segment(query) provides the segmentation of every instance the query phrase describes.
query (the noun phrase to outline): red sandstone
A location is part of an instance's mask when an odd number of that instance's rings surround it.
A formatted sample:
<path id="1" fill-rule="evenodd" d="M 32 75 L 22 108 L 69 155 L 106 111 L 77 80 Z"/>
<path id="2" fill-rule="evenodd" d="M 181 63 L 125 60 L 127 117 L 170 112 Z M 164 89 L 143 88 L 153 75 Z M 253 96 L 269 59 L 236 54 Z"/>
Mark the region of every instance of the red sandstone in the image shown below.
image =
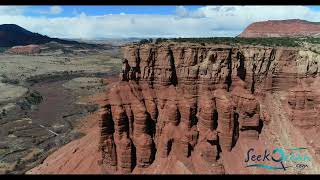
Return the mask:
<path id="1" fill-rule="evenodd" d="M 318 23 L 301 20 L 297 19 L 292 19 L 294 20 L 272 20 L 252 23 L 238 36 L 240 37 L 255 38 L 262 37 L 319 37 L 320 35 L 320 24 Z"/>

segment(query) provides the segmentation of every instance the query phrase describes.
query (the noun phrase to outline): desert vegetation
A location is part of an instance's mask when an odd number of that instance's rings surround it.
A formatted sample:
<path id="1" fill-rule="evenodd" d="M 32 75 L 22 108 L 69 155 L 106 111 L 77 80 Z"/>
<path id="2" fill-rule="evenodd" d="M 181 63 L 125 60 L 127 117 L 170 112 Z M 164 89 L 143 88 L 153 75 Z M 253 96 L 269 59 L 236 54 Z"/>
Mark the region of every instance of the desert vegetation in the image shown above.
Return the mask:
<path id="1" fill-rule="evenodd" d="M 178 42 L 202 43 L 219 44 L 234 45 L 238 44 L 247 45 L 253 45 L 270 46 L 274 46 L 295 47 L 301 47 L 303 42 L 305 42 L 315 44 L 319 44 L 320 42 L 320 38 L 301 37 L 301 38 L 280 37 L 260 38 L 253 38 L 231 37 L 205 37 L 203 38 L 158 38 L 153 41 L 152 39 L 143 39 L 138 43 L 141 44 L 151 43 L 153 42 L 156 44 L 163 42 L 169 41 Z"/>

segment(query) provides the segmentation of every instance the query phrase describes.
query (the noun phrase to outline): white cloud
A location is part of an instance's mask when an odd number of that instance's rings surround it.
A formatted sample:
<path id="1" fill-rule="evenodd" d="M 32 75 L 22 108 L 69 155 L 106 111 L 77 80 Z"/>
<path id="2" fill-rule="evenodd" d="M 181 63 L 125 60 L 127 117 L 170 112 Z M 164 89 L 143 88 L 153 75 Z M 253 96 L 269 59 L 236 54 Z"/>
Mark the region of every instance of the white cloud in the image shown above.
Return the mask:
<path id="1" fill-rule="evenodd" d="M 204 13 L 203 12 L 199 10 L 193 11 L 189 11 L 183 6 L 178 6 L 176 9 L 176 14 L 179 18 L 183 17 L 196 18 L 201 18 L 205 17 Z"/>
<path id="2" fill-rule="evenodd" d="M 76 15 L 72 17 L 36 17 L 26 16 L 20 13 L 11 14 L 1 13 L 2 8 L 0 5 L 0 24 L 9 23 L 17 24 L 29 30 L 50 36 L 62 38 L 83 38 L 112 37 L 197 37 L 220 36 L 234 36 L 239 34 L 246 26 L 255 21 L 283 19 L 302 19 L 312 21 L 319 21 L 320 17 L 320 12 L 312 10 L 310 8 L 302 6 L 210 6 L 203 7 L 196 10 L 190 11 L 183 7 L 177 7 L 176 14 L 171 15 L 125 14 L 108 14 L 101 16 L 92 16 L 82 13 Z M 57 13 L 60 11 L 53 11 Z"/>
<path id="3" fill-rule="evenodd" d="M 41 14 L 56 15 L 61 13 L 63 12 L 63 8 L 60 6 L 51 6 L 48 10 L 43 10 L 38 12 Z"/>
<path id="4" fill-rule="evenodd" d="M 178 16 L 185 17 L 189 15 L 189 13 L 185 7 L 183 6 L 178 6 L 176 9 L 176 13 Z"/>
<path id="5" fill-rule="evenodd" d="M 0 6 L 0 15 L 19 15 L 24 13 L 26 6 Z"/>
<path id="6" fill-rule="evenodd" d="M 63 9 L 59 6 L 52 6 L 50 9 L 50 13 L 53 14 L 59 14 L 63 12 Z"/>

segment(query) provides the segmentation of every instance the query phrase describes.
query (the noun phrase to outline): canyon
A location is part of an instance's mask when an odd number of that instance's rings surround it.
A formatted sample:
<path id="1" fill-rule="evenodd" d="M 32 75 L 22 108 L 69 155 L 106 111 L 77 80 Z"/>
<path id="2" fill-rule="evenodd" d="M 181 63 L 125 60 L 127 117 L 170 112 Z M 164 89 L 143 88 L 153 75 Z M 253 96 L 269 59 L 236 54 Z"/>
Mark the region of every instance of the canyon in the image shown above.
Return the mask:
<path id="1" fill-rule="evenodd" d="M 125 173 L 144 174 L 254 174 L 294 173 L 311 174 L 320 172 L 319 122 L 318 118 L 320 109 L 319 73 L 320 55 L 313 49 L 319 47 L 315 45 L 294 48 L 282 47 L 251 46 L 247 45 L 231 46 L 206 43 L 180 43 L 168 41 L 157 44 L 151 43 L 141 45 L 133 43 L 122 47 L 122 67 L 119 77 L 119 81 L 109 84 L 104 95 L 99 94 L 98 98 L 102 108 L 91 121 L 95 123 L 83 138 L 66 145 L 54 153 L 39 166 L 29 171 L 30 174 L 55 173 L 77 173 L 121 174 Z M 265 149 L 273 149 L 278 147 L 287 148 L 304 147 L 311 158 L 306 169 L 291 168 L 285 171 L 275 171 L 259 168 L 246 167 L 245 158 L 248 150 L 253 147 L 257 153 L 262 154 Z M 295 167 L 294 163 L 288 161 L 288 165 Z"/>

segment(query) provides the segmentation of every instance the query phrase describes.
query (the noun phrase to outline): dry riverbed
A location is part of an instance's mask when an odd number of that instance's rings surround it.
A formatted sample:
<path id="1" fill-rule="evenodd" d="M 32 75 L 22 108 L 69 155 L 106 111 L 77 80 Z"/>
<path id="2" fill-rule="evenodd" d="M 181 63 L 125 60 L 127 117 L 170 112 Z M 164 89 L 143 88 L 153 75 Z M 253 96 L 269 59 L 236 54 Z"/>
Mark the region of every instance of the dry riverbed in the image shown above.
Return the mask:
<path id="1" fill-rule="evenodd" d="M 121 62 L 121 58 L 114 54 L 110 54 L 110 51 L 101 51 L 94 53 L 77 55 L 71 54 L 50 55 L 46 54 L 30 55 L 16 55 L 0 54 L 0 164 L 0 174 L 22 174 L 39 164 L 50 154 L 63 145 L 84 135 L 75 128 L 80 119 L 94 112 L 99 109 L 99 105 L 92 102 L 84 102 L 79 100 L 84 97 L 104 91 L 106 85 L 102 78 L 113 76 L 119 73 Z"/>

